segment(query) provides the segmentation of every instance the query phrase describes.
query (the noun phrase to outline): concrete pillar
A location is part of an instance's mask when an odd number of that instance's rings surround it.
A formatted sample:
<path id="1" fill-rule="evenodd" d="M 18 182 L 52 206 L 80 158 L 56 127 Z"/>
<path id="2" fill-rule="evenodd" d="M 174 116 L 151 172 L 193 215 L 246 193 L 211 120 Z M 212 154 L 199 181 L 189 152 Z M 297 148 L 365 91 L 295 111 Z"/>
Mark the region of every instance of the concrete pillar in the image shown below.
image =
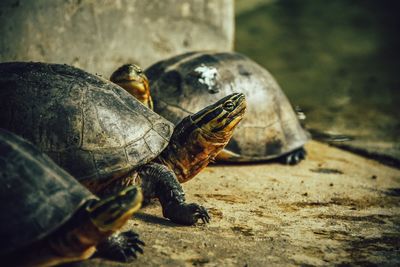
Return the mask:
<path id="1" fill-rule="evenodd" d="M 33 0 L 0 0 L 0 61 L 39 61 L 70 64 L 107 77 L 116 67 L 124 63 L 133 62 L 145 67 L 161 59 L 181 53 L 194 50 L 232 50 L 233 46 L 234 19 L 233 0 Z"/>

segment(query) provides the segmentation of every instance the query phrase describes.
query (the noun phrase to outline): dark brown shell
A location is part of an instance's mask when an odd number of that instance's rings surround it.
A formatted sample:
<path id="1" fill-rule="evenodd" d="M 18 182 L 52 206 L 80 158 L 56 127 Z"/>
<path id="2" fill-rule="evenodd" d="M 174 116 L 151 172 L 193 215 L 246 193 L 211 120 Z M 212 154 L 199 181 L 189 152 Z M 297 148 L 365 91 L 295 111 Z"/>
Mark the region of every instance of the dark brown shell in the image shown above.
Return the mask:
<path id="1" fill-rule="evenodd" d="M 58 164 L 78 179 L 103 179 L 108 178 L 116 173 L 124 173 L 150 161 L 160 153 L 168 143 L 173 130 L 173 125 L 143 105 L 119 86 L 97 76 L 67 65 L 19 62 L 0 63 L 0 127 L 7 129 L 22 136 L 33 143 L 42 151 L 46 153 Z"/>
<path id="2" fill-rule="evenodd" d="M 67 221 L 74 215 L 76 211 L 88 201 L 96 198 L 75 179 L 59 167 L 48 157 L 40 152 L 31 144 L 19 137 L 0 128 L 0 256 L 28 245 L 48 235 Z"/>
<path id="3" fill-rule="evenodd" d="M 303 146 L 309 138 L 309 134 L 302 128 L 296 115 L 287 98 L 275 80 L 269 72 L 248 58 L 238 53 L 217 53 L 195 52 L 181 55 L 156 63 L 145 71 L 149 79 L 154 103 L 155 111 L 174 123 L 225 96 L 234 92 L 244 93 L 247 101 L 247 113 L 236 129 L 227 149 L 241 156 L 235 160 L 242 161 L 248 161 L 265 160 L 281 156 Z"/>

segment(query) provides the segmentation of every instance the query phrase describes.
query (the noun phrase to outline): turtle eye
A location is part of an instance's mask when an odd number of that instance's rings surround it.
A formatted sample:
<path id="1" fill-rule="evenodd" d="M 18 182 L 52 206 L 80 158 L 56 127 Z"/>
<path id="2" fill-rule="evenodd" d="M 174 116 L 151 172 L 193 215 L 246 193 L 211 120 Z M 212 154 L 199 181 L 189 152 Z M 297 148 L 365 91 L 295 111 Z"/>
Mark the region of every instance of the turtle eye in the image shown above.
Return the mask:
<path id="1" fill-rule="evenodd" d="M 135 71 L 138 73 L 136 74 L 140 74 L 144 71 L 139 67 L 140 66 L 134 65 L 135 67 Z"/>
<path id="2" fill-rule="evenodd" d="M 224 103 L 223 107 L 226 111 L 230 111 L 234 110 L 235 105 L 234 104 L 232 101 L 228 101 Z"/>

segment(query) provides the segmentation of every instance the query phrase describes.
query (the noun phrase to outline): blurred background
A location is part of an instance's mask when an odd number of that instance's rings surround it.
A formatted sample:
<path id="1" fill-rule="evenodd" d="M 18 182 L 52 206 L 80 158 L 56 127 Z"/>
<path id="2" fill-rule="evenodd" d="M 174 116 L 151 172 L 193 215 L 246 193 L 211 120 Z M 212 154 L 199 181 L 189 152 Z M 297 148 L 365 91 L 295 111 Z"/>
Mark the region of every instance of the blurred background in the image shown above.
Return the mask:
<path id="1" fill-rule="evenodd" d="M 395 164 L 399 164 L 400 154 L 400 77 L 398 73 L 400 69 L 400 5 L 399 1 L 357 0 L 338 0 L 332 1 L 310 0 L 236 0 L 235 20 L 236 24 L 235 49 L 247 55 L 271 71 L 293 104 L 301 107 L 307 117 L 306 124 L 316 138 Z"/>

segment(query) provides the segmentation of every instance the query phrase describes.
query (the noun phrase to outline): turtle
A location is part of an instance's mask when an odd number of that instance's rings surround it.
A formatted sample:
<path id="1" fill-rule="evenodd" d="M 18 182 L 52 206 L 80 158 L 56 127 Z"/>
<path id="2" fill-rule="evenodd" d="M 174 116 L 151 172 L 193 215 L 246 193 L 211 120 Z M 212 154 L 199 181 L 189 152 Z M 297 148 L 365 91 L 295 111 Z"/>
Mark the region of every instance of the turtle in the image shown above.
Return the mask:
<path id="1" fill-rule="evenodd" d="M 246 101 L 243 94 L 235 93 L 220 99 L 196 113 L 186 117 L 176 126 L 145 106 L 121 87 L 103 78 L 72 66 L 37 62 L 9 62 L 0 64 L 0 126 L 18 134 L 35 144 L 41 151 L 47 154 L 59 165 L 74 176 L 92 192 L 100 197 L 105 196 L 132 184 L 140 185 L 146 202 L 152 198 L 159 198 L 164 216 L 177 224 L 192 225 L 200 220 L 205 223 L 209 222 L 210 216 L 204 207 L 196 203 L 186 203 L 184 192 L 180 183 L 190 180 L 211 162 L 229 141 L 236 126 L 244 116 Z"/>
<path id="2" fill-rule="evenodd" d="M 98 249 L 97 255 L 114 256 L 114 258 L 126 261 L 136 257 L 136 252 L 144 252 L 140 246 L 144 244 L 133 230 L 121 233 L 117 232 L 141 205 L 142 197 L 140 189 L 135 186 L 131 186 L 107 198 L 100 200 L 69 174 L 57 165 L 47 156 L 39 151 L 35 146 L 13 133 L 0 129 L 0 261 L 3 266 L 51 266 L 63 263 L 87 259 Z M 124 258 L 118 258 L 122 254 Z"/>
<path id="3" fill-rule="evenodd" d="M 149 82 L 141 67 L 135 64 L 124 64 L 111 74 L 110 81 L 111 81 L 117 84 L 126 90 L 146 106 L 151 109 L 153 109 L 153 103 L 152 98 L 150 93 Z"/>
<path id="4" fill-rule="evenodd" d="M 234 92 L 243 93 L 246 97 L 248 105 L 247 114 L 236 130 L 232 138 L 226 147 L 217 157 L 217 161 L 228 162 L 254 162 L 271 160 L 293 165 L 305 158 L 306 152 L 303 146 L 310 138 L 309 133 L 302 127 L 296 114 L 287 98 L 274 78 L 268 71 L 249 58 L 239 53 L 233 52 L 187 52 L 155 63 L 145 70 L 145 74 L 148 78 L 150 85 L 145 87 L 150 88 L 155 111 L 170 121 L 176 124 L 184 117 L 194 113 L 199 107 L 208 105 L 216 99 Z M 128 65 L 124 65 L 110 77 L 112 81 L 127 89 L 127 77 L 136 77 L 127 72 L 134 72 L 138 69 Z M 123 82 L 118 77 L 124 78 Z M 143 77 L 142 70 L 140 76 Z M 150 95 L 149 91 L 146 95 Z"/>

